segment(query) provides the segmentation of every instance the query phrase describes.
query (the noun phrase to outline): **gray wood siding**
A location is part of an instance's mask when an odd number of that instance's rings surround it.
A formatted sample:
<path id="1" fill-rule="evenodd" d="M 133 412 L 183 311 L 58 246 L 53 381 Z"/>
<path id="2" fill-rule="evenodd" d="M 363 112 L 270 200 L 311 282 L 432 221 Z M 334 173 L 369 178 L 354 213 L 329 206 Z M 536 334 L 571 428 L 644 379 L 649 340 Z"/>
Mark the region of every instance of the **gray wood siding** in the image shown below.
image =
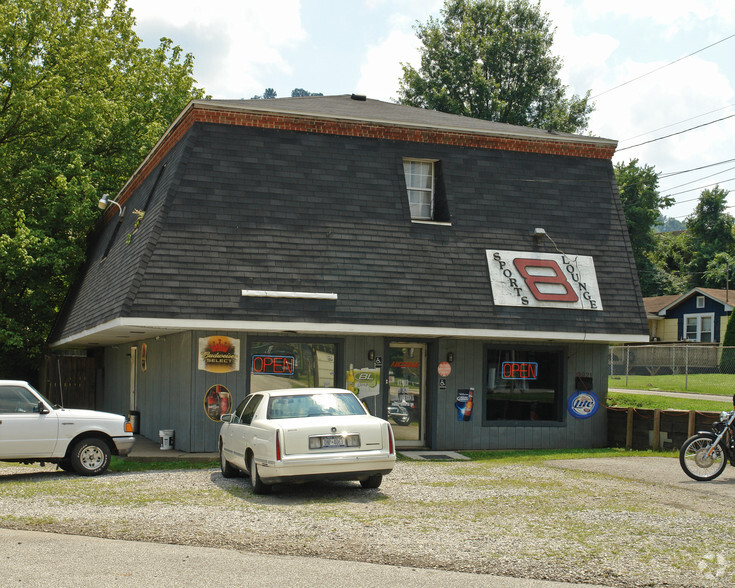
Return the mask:
<path id="1" fill-rule="evenodd" d="M 248 359 L 247 351 L 248 337 L 255 337 L 241 332 L 217 331 L 208 331 L 204 332 L 194 332 L 191 339 L 190 352 L 191 359 L 187 367 L 192 379 L 192 384 L 188 389 L 190 393 L 188 405 L 188 409 L 191 413 L 190 448 L 184 450 L 194 452 L 218 452 L 218 435 L 222 423 L 211 420 L 206 414 L 204 401 L 207 392 L 213 385 L 222 385 L 226 387 L 232 396 L 233 409 L 248 393 L 247 387 Z M 240 370 L 227 373 L 213 373 L 198 369 L 198 350 L 199 338 L 206 338 L 214 335 L 223 335 L 240 341 Z"/>
<path id="2" fill-rule="evenodd" d="M 431 429 L 431 449 L 443 450 L 458 449 L 543 449 L 605 446 L 607 428 L 604 410 L 599 410 L 597 414 L 588 419 L 576 419 L 567 413 L 567 403 L 569 396 L 574 393 L 575 374 L 579 373 L 593 377 L 593 389 L 602 403 L 606 403 L 607 389 L 606 345 L 575 344 L 566 346 L 566 374 L 564 384 L 563 413 L 562 422 L 536 425 L 530 422 L 521 424 L 505 425 L 501 422 L 484 424 L 484 361 L 485 341 L 441 340 L 438 345 L 437 362 L 443 361 L 450 350 L 455 356 L 451 374 L 447 378 L 447 390 L 439 390 L 436 377 L 430 393 L 434 395 L 436 410 Z M 474 399 L 473 420 L 469 422 L 458 421 L 455 403 L 458 389 L 475 388 Z M 430 366 L 435 372 L 436 366 Z"/>
<path id="3" fill-rule="evenodd" d="M 185 399 L 191 387 L 190 350 L 191 333 L 187 332 L 145 341 L 147 348 L 146 372 L 142 372 L 140 357 L 142 342 L 138 346 L 138 409 L 140 413 L 140 433 L 150 439 L 159 440 L 159 431 L 163 429 L 174 429 L 174 448 L 190 452 L 190 430 L 191 412 Z"/>

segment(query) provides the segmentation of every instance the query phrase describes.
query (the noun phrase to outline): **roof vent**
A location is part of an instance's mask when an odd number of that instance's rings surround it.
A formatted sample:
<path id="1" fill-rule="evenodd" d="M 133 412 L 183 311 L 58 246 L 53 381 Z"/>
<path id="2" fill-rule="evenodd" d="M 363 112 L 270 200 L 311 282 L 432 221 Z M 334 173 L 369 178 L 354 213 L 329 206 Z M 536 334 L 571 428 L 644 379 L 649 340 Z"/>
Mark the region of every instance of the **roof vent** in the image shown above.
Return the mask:
<path id="1" fill-rule="evenodd" d="M 353 100 L 360 101 L 366 101 L 367 99 L 368 98 L 364 95 L 354 94 L 354 92 L 351 96 L 352 101 Z"/>

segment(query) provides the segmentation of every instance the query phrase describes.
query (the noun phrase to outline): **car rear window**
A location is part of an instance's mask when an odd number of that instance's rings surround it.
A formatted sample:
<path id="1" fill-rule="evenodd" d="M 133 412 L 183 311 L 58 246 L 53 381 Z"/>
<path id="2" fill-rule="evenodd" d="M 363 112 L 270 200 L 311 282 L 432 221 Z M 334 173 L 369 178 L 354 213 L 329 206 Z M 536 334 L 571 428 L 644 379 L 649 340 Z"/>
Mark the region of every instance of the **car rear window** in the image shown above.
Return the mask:
<path id="1" fill-rule="evenodd" d="M 321 416 L 336 416 L 365 415 L 366 411 L 358 399 L 351 393 L 321 393 L 317 394 L 292 395 L 270 398 L 267 415 L 267 419 L 303 418 Z"/>

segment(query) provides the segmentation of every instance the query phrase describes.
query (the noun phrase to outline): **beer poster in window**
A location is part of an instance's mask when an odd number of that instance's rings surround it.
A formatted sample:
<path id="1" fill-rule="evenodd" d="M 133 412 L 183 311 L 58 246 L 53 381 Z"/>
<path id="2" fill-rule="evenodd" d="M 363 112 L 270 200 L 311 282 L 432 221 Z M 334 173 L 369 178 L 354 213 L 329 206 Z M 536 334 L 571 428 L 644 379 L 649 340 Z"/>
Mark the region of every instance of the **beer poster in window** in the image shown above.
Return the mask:
<path id="1" fill-rule="evenodd" d="M 240 370 L 240 340 L 231 338 L 226 336 L 216 335 L 199 339 L 198 365 L 198 369 L 209 372 L 220 373 L 226 373 Z"/>

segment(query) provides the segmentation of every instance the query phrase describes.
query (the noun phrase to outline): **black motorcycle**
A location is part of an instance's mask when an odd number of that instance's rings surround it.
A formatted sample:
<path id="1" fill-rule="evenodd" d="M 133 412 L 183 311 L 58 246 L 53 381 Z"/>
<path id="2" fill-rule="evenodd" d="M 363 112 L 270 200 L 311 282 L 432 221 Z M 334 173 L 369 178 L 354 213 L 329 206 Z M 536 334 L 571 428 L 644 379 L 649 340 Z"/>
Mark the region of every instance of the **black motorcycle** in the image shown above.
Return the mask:
<path id="1" fill-rule="evenodd" d="M 680 450 L 679 458 L 681 467 L 688 476 L 698 481 L 708 481 L 717 478 L 723 471 L 728 461 L 735 467 L 735 410 L 721 412 L 720 420 L 712 424 L 712 432 L 698 432 L 685 441 Z M 732 401 L 735 405 L 735 395 Z"/>

